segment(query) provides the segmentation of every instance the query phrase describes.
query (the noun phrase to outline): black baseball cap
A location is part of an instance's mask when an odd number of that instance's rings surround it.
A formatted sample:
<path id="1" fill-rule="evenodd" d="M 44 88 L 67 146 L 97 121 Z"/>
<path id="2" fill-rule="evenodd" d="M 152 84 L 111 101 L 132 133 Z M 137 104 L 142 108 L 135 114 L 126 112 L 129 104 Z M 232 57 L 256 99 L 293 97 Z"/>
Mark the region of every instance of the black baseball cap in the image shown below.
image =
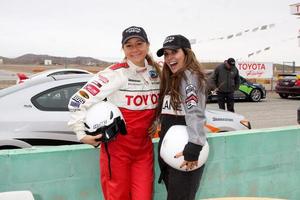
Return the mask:
<path id="1" fill-rule="evenodd" d="M 229 58 L 228 57 L 227 62 L 230 66 L 235 66 L 236 63 L 234 58 Z"/>
<path id="2" fill-rule="evenodd" d="M 147 43 L 149 43 L 148 40 L 147 35 L 145 31 L 142 27 L 132 26 L 127 28 L 123 31 L 122 36 L 122 45 L 124 45 L 129 39 L 133 38 L 137 37 L 135 38 L 139 38 L 141 39 Z"/>
<path id="3" fill-rule="evenodd" d="M 160 57 L 163 55 L 164 51 L 164 49 L 174 49 L 172 50 L 183 48 L 187 48 L 191 49 L 191 45 L 188 39 L 185 37 L 181 35 L 171 35 L 167 37 L 166 37 L 165 41 L 164 39 L 163 47 L 156 52 L 157 56 Z"/>

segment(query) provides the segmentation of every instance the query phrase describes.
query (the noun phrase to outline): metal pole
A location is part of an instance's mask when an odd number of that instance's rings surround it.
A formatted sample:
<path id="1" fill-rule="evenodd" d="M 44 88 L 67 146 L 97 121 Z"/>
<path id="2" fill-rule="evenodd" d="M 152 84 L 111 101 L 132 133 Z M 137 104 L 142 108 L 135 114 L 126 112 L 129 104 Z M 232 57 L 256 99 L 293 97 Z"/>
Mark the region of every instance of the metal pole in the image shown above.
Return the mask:
<path id="1" fill-rule="evenodd" d="M 293 63 L 293 73 L 295 73 L 295 61 L 291 62 Z"/>

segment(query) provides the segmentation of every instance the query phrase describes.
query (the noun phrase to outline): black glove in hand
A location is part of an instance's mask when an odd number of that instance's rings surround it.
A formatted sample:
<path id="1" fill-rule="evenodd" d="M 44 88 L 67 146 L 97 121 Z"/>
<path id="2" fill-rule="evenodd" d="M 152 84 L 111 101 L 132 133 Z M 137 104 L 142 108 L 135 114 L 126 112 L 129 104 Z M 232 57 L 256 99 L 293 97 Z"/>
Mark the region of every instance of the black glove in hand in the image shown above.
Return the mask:
<path id="1" fill-rule="evenodd" d="M 185 147 L 183 151 L 184 160 L 187 161 L 197 161 L 199 157 L 200 151 L 202 150 L 203 146 L 199 145 L 189 142 L 185 145 Z"/>

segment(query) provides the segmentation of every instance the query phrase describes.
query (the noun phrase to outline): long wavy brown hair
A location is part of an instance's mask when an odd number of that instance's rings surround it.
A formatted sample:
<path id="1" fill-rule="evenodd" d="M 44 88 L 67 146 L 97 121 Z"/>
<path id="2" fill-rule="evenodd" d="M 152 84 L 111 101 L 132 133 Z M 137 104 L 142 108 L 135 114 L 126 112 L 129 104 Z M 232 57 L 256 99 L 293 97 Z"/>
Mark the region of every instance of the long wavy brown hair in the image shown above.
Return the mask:
<path id="1" fill-rule="evenodd" d="M 146 59 L 149 65 L 153 66 L 156 70 L 158 74 L 160 79 L 161 79 L 161 66 L 155 61 L 154 60 L 149 54 L 147 54 L 145 59 Z"/>
<path id="2" fill-rule="evenodd" d="M 184 72 L 186 70 L 190 70 L 192 73 L 197 74 L 198 80 L 198 89 L 206 91 L 205 90 L 207 83 L 207 79 L 202 66 L 198 61 L 194 53 L 191 49 L 185 48 L 184 47 L 183 51 L 185 55 L 184 66 L 179 70 L 175 73 L 173 74 L 168 66 L 164 63 L 161 76 L 160 92 L 159 99 L 159 104 L 157 108 L 157 115 L 159 116 L 161 112 L 163 101 L 164 96 L 166 95 L 170 95 L 171 97 L 171 105 L 175 111 L 177 107 L 178 108 L 182 101 L 181 99 L 180 88 L 181 83 L 180 85 L 182 79 L 187 79 Z"/>

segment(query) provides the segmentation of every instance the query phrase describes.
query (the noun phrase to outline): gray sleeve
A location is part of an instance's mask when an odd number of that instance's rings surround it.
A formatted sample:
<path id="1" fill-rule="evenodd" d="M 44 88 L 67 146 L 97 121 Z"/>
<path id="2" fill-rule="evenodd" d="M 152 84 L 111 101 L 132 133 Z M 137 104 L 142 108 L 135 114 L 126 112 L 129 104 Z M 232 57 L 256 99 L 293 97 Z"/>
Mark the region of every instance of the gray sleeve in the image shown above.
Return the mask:
<path id="1" fill-rule="evenodd" d="M 183 104 L 184 109 L 186 114 L 185 117 L 188 132 L 189 136 L 189 142 L 199 145 L 204 146 L 206 140 L 205 125 L 206 121 L 205 112 L 206 101 L 205 88 L 199 89 L 198 84 L 197 76 L 189 71 L 185 71 L 185 73 L 187 80 L 182 79 L 181 86 L 181 92 Z"/>

